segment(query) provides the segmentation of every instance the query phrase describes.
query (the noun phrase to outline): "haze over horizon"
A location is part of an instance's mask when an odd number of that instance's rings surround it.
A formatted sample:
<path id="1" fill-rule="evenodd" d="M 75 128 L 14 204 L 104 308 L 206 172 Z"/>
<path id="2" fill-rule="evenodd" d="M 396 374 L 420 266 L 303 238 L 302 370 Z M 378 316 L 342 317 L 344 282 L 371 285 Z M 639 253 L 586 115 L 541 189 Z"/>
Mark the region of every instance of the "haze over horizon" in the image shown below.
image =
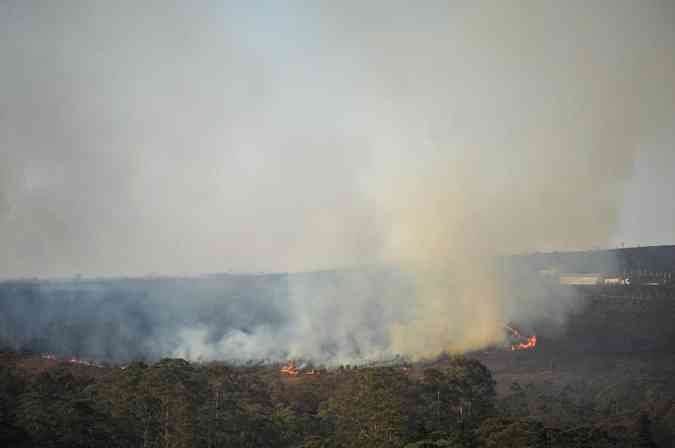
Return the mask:
<path id="1" fill-rule="evenodd" d="M 576 301 L 525 290 L 513 295 L 494 275 L 494 256 L 516 253 L 675 242 L 675 12 L 673 1 L 532 2 L 431 2 L 415 6 L 406 1 L 345 1 L 339 3 L 205 2 L 4 1 L 0 6 L 0 226 L 0 277 L 126 276 L 272 271 L 291 272 L 386 264 L 399 267 L 412 286 L 389 298 L 377 295 L 395 280 L 362 272 L 336 279 L 289 279 L 284 317 L 273 332 L 266 324 L 232 333 L 185 321 L 178 329 L 161 322 L 159 334 L 183 334 L 188 352 L 203 351 L 214 357 L 229 356 L 231 346 L 250 356 L 274 353 L 348 358 L 357 354 L 400 353 L 416 357 L 463 352 L 504 342 L 504 322 L 552 319 L 562 325 Z M 243 321 L 268 312 L 253 289 L 240 314 Z M 157 304 L 176 294 L 188 310 L 198 301 L 198 291 L 161 291 Z M 216 287 L 207 300 L 238 305 L 237 298 Z"/>
<path id="2" fill-rule="evenodd" d="M 468 220 L 495 252 L 604 247 L 675 242 L 675 217 L 669 203 L 674 189 L 674 9 L 671 2 L 568 4 L 548 2 L 516 7 L 443 1 L 415 9 L 398 2 L 346 3 L 340 6 L 233 2 L 203 2 L 187 7 L 178 2 L 78 2 L 52 3 L 8 1 L 0 6 L 2 77 L 0 81 L 0 233 L 2 278 L 33 276 L 184 274 L 230 271 L 298 271 L 409 260 L 405 240 L 420 246 L 419 235 L 456 242 L 455 235 L 441 236 L 427 218 L 476 240 L 460 221 Z M 505 244 L 520 227 L 531 234 L 535 227 L 549 228 L 515 244 Z M 410 226 L 408 212 L 431 231 Z M 553 221 L 566 221 L 576 234 L 557 227 Z M 495 219 L 503 222 L 502 229 L 484 227 Z M 470 203 L 483 202 L 488 210 L 481 210 Z M 555 219 L 541 218 L 561 211 Z"/>

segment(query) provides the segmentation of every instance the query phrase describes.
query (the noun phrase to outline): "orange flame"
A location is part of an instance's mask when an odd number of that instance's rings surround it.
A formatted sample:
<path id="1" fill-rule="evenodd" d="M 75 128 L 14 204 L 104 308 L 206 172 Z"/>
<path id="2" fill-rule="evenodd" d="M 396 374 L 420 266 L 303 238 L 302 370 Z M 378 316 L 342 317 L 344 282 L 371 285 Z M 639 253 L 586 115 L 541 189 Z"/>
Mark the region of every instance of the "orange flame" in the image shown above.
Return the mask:
<path id="1" fill-rule="evenodd" d="M 289 361 L 287 365 L 282 367 L 280 370 L 280 372 L 289 376 L 295 376 L 299 375 L 300 371 L 299 370 L 295 365 L 294 361 Z"/>
<path id="2" fill-rule="evenodd" d="M 511 345 L 511 351 L 526 350 L 535 348 L 537 344 L 537 336 L 533 335 L 526 338 L 522 335 L 520 331 L 513 327 L 505 324 L 505 327 L 515 338 L 520 339 L 525 339 L 525 342 L 519 342 Z"/>
<path id="3" fill-rule="evenodd" d="M 537 339 L 536 335 L 535 335 L 528 337 L 527 342 L 515 344 L 512 345 L 511 348 L 512 351 L 521 350 L 531 349 L 535 347 L 537 343 Z"/>
<path id="4" fill-rule="evenodd" d="M 295 377 L 301 375 L 317 376 L 321 373 L 317 370 L 313 369 L 305 371 L 301 371 L 301 369 L 297 367 L 294 361 L 290 360 L 287 365 L 280 368 L 280 373 L 288 376 Z"/>

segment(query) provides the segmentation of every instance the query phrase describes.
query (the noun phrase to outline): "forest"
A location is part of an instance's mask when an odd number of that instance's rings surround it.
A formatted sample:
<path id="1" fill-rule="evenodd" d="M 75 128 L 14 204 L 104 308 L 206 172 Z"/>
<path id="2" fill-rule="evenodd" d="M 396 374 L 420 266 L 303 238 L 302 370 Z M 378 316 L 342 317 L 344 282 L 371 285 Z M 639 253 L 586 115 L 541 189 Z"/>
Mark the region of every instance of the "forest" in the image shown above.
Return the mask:
<path id="1" fill-rule="evenodd" d="M 0 380 L 0 445 L 10 447 L 336 447 L 671 447 L 675 429 L 675 377 L 671 360 L 665 363 L 622 361 L 615 358 L 586 361 L 594 375 L 585 375 L 581 366 L 533 368 L 544 363 L 541 356 L 530 353 L 496 353 L 484 356 L 484 362 L 493 366 L 494 373 L 476 357 L 444 356 L 432 362 L 383 366 L 343 366 L 288 375 L 274 365 L 228 365 L 220 362 L 191 363 L 181 359 L 162 359 L 154 363 L 137 361 L 122 365 L 95 364 L 6 351 L 1 355 Z M 569 371 L 575 371 L 577 380 L 570 380 Z"/>

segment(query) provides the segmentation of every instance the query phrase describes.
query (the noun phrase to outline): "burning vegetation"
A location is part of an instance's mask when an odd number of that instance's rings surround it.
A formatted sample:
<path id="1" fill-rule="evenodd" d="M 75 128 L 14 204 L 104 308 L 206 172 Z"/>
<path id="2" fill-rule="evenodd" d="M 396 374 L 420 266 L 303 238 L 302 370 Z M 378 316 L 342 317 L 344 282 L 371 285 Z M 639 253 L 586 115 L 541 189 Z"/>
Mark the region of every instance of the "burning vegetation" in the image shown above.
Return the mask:
<path id="1" fill-rule="evenodd" d="M 319 371 L 312 368 L 308 368 L 307 364 L 301 364 L 299 367 L 294 360 L 290 360 L 288 363 L 280 368 L 279 372 L 283 375 L 291 377 L 319 375 Z"/>
<path id="2" fill-rule="evenodd" d="M 300 373 L 299 369 L 296 367 L 294 361 L 289 361 L 287 365 L 284 366 L 280 368 L 280 373 L 284 374 L 288 376 L 298 376 Z"/>
<path id="3" fill-rule="evenodd" d="M 534 349 L 537 344 L 537 335 L 525 336 L 519 330 L 512 325 L 505 325 L 505 329 L 507 330 L 509 336 L 509 340 L 512 341 L 510 345 L 511 351 L 527 350 Z"/>
<path id="4" fill-rule="evenodd" d="M 56 355 L 52 353 L 44 353 L 39 356 L 43 359 L 51 361 L 59 361 L 64 362 L 70 364 L 76 364 L 94 367 L 102 367 L 101 363 L 97 361 L 79 358 L 74 356 L 70 356 L 65 358 L 61 358 Z"/>

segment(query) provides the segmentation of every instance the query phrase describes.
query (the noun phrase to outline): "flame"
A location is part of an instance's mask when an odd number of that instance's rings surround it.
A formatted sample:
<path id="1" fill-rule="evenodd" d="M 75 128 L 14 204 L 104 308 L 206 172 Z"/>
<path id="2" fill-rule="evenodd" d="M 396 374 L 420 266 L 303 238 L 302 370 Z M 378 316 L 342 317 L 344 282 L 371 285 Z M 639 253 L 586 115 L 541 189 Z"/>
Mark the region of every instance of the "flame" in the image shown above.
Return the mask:
<path id="1" fill-rule="evenodd" d="M 88 366 L 92 366 L 99 367 L 98 363 L 91 361 L 78 358 L 74 357 L 71 357 L 65 360 L 67 363 L 84 365 Z"/>
<path id="2" fill-rule="evenodd" d="M 511 345 L 511 351 L 526 350 L 535 348 L 537 344 L 537 336 L 533 335 L 528 337 L 524 337 L 519 330 L 513 327 L 514 326 L 505 325 L 505 327 L 511 334 L 515 338 L 519 340 L 524 340 L 524 342 L 519 342 Z"/>
<path id="3" fill-rule="evenodd" d="M 313 369 L 305 371 L 301 371 L 301 368 L 297 368 L 295 361 L 291 360 L 286 365 L 280 368 L 280 373 L 288 376 L 295 377 L 301 375 L 317 376 L 321 373 L 317 370 Z"/>
<path id="4" fill-rule="evenodd" d="M 66 358 L 60 358 L 56 355 L 52 353 L 44 353 L 39 356 L 43 359 L 54 361 L 59 361 L 71 364 L 79 364 L 89 366 L 100 367 L 101 365 L 99 362 L 90 360 L 81 359 L 73 356 Z"/>
<path id="5" fill-rule="evenodd" d="M 527 342 L 523 343 L 514 344 L 510 347 L 512 351 L 521 350 L 531 349 L 535 347 L 537 343 L 537 339 L 536 334 L 532 336 L 528 337 Z"/>
<path id="6" fill-rule="evenodd" d="M 300 372 L 298 368 L 295 366 L 295 362 L 291 360 L 292 361 L 289 361 L 287 365 L 282 367 L 280 370 L 281 373 L 290 376 L 298 376 Z"/>

